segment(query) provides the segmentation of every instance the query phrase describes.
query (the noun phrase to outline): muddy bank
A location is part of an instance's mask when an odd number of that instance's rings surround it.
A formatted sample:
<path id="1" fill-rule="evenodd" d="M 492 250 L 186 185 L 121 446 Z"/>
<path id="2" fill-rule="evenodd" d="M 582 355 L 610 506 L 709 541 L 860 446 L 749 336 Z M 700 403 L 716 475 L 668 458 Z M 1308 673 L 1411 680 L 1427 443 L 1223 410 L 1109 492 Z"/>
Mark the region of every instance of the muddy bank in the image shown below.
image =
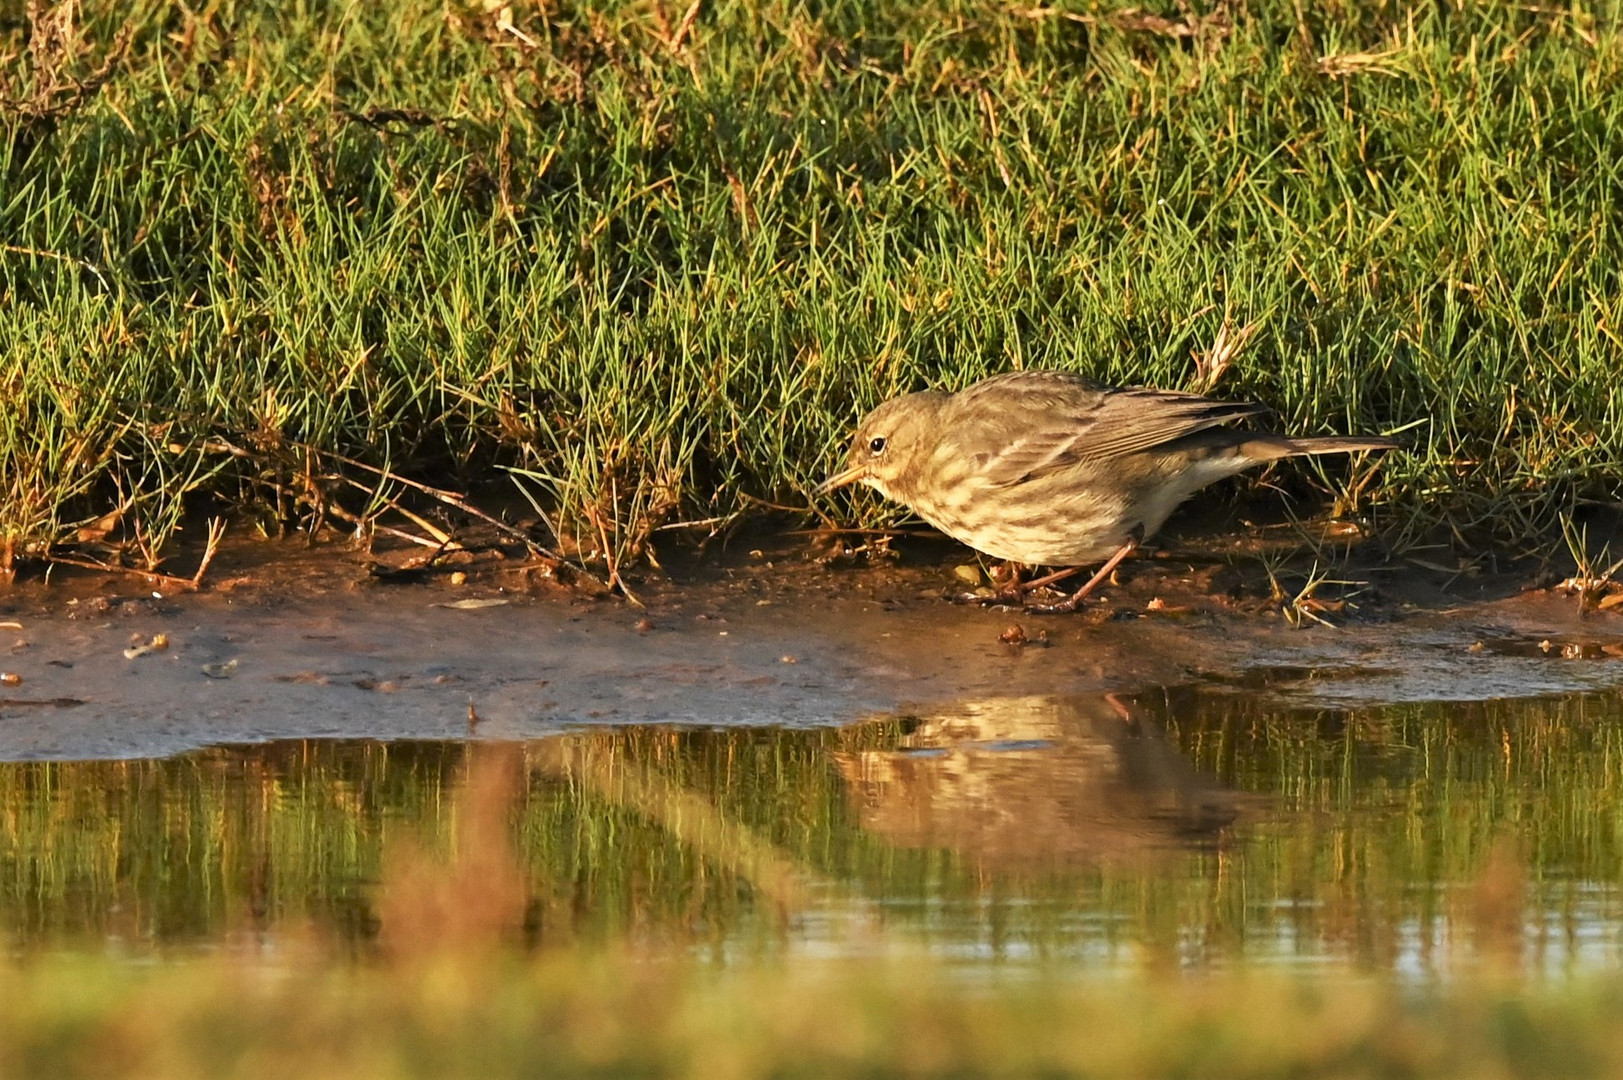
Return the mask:
<path id="1" fill-rule="evenodd" d="M 132 578 L 79 579 L 73 586 L 24 584 L 0 595 L 0 707 L 0 759 L 157 756 L 217 743 L 297 738 L 530 738 L 577 726 L 640 723 L 803 726 L 845 723 L 876 711 L 963 698 L 1120 691 L 1201 681 L 1256 695 L 1333 706 L 1389 701 L 1517 697 L 1603 687 L 1623 682 L 1623 622 L 1609 616 L 1581 618 L 1571 600 L 1546 592 L 1419 606 L 1399 598 L 1333 613 L 1339 625 L 1298 627 L 1214 588 L 1210 572 L 1175 560 L 1145 561 L 1084 615 L 1046 616 L 948 603 L 953 567 L 939 561 L 873 570 L 832 568 L 794 556 L 742 555 L 730 565 L 646 589 L 645 606 L 538 585 L 512 570 L 477 568 L 459 585 L 443 574 L 404 584 L 383 584 L 353 552 L 293 553 L 265 565 L 262 551 L 224 560 L 215 586 L 172 596 Z"/>

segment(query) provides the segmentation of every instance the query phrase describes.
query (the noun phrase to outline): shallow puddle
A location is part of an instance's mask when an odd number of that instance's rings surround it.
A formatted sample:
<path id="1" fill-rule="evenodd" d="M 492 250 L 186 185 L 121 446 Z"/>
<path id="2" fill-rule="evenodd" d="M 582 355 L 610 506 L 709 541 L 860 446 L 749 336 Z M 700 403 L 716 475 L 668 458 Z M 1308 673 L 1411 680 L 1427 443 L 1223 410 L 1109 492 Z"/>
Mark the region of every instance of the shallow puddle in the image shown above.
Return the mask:
<path id="1" fill-rule="evenodd" d="M 1336 966 L 1424 979 L 1487 963 L 1553 973 L 1614 967 L 1623 954 L 1623 695 L 1596 693 L 1542 699 L 1306 711 L 1280 708 L 1238 688 L 1186 686 L 1148 694 L 981 698 L 829 729 L 614 727 L 521 742 L 303 740 L 203 750 L 161 760 L 0 763 L 0 930 L 15 951 L 269 950 L 292 934 L 363 955 L 404 934 L 439 934 L 435 913 L 480 909 L 521 947 L 624 940 L 723 958 L 788 952 L 865 953 L 903 942 L 968 966 L 1065 962 L 1086 972 L 1249 965 Z"/>

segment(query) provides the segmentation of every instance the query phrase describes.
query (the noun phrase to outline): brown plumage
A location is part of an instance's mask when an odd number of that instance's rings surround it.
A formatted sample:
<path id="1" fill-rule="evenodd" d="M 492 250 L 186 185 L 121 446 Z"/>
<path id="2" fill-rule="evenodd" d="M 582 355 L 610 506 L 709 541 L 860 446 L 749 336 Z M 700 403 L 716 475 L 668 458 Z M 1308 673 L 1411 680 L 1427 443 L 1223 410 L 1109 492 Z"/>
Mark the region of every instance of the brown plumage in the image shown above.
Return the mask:
<path id="1" fill-rule="evenodd" d="M 986 379 L 956 394 L 928 391 L 887 400 L 861 420 L 844 469 L 825 482 L 822 491 L 858 481 L 905 505 L 948 535 L 990 556 L 1025 564 L 1073 567 L 1110 559 L 1109 565 L 1072 600 L 1079 599 L 1137 543 L 1156 532 L 1178 505 L 1200 488 L 1258 464 L 1289 456 L 1393 449 L 1398 443 L 1382 437 L 1291 437 L 1224 427 L 1235 420 L 1267 411 L 1261 406 L 1150 388 L 1106 388 L 1068 372 L 1014 372 Z"/>

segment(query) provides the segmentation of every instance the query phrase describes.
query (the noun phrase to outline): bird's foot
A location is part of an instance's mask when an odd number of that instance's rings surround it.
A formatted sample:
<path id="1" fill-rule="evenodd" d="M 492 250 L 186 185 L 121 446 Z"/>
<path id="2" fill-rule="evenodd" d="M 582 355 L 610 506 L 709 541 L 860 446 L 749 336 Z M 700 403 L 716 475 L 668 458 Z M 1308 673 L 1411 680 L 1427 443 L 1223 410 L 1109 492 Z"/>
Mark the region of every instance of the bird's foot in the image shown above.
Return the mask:
<path id="1" fill-rule="evenodd" d="M 1025 590 L 1017 585 L 1010 585 L 993 590 L 984 588 L 974 591 L 954 594 L 948 597 L 954 603 L 979 605 L 985 607 L 1011 607 L 1020 606 L 1023 602 Z"/>
<path id="2" fill-rule="evenodd" d="M 1137 546 L 1137 541 L 1129 540 L 1108 559 L 1104 565 L 1076 592 L 1059 601 L 1040 605 L 1027 603 L 1027 610 L 1041 614 L 1077 612 L 1084 600 L 1102 583 L 1110 577 L 1119 565 Z M 1052 574 L 1051 577 L 1032 584 L 1043 584 L 1056 578 Z"/>
<path id="3" fill-rule="evenodd" d="M 1026 592 L 1038 581 L 1031 584 L 1023 583 L 1021 578 L 1022 566 L 1009 560 L 995 565 L 984 572 L 991 586 L 983 585 L 970 591 L 954 594 L 948 597 L 952 602 L 964 604 L 975 604 L 986 607 L 1011 607 L 1020 605 Z"/>
<path id="4" fill-rule="evenodd" d="M 1024 610 L 1036 614 L 1054 614 L 1073 613 L 1081 608 L 1084 596 L 1079 593 L 1069 595 L 1056 601 L 1039 602 L 1028 598 L 1024 604 Z"/>

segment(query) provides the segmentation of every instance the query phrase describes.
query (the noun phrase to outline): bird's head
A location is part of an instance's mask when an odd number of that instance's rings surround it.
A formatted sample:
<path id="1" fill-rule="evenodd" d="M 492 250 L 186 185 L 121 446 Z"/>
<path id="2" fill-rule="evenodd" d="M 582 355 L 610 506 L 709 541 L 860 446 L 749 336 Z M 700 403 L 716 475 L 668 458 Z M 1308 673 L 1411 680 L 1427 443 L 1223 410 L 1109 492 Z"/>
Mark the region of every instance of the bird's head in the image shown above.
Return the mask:
<path id="1" fill-rule="evenodd" d="M 937 421 L 942 406 L 950 395 L 937 392 L 921 392 L 890 399 L 871 411 L 860 423 L 852 440 L 844 467 L 816 489 L 820 494 L 853 483 L 864 483 L 888 497 L 896 498 L 896 481 L 918 458 L 921 451 L 938 437 Z"/>

